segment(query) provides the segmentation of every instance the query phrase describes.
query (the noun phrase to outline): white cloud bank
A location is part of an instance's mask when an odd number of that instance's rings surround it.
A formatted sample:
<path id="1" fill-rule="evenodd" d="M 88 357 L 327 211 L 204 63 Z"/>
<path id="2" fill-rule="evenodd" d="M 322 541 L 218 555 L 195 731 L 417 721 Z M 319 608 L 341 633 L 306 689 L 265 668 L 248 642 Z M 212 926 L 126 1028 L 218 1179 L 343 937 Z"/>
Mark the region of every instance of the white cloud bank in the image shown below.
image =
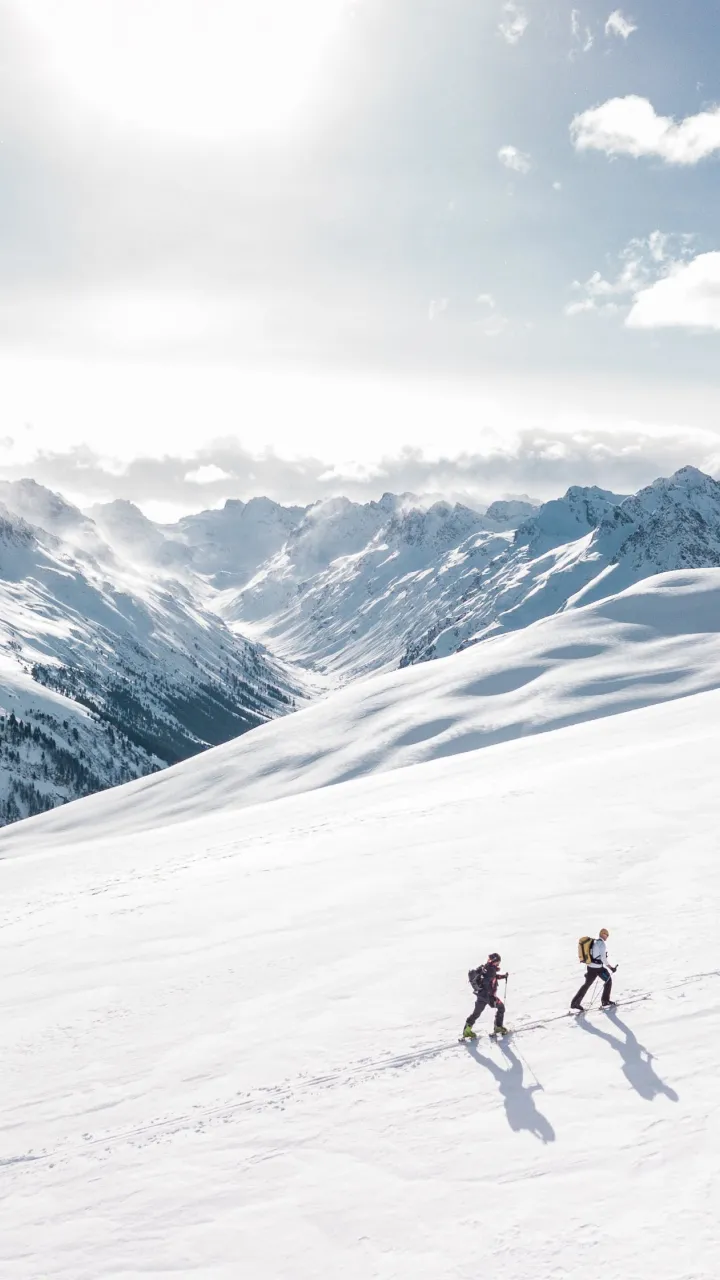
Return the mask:
<path id="1" fill-rule="evenodd" d="M 598 150 L 610 156 L 657 157 L 669 164 L 693 165 L 720 150 L 720 105 L 678 121 L 668 116 L 659 116 L 649 101 L 636 95 L 629 95 L 623 98 L 615 98 L 575 116 L 570 127 L 571 137 L 577 151 Z"/>
<path id="2" fill-rule="evenodd" d="M 605 25 L 605 34 L 612 35 L 627 40 L 631 34 L 637 30 L 637 26 L 632 19 L 627 17 L 619 9 L 611 13 Z"/>
<path id="3" fill-rule="evenodd" d="M 302 504 L 343 494 L 359 502 L 378 498 L 385 492 L 443 495 L 449 499 L 482 504 L 504 494 L 530 493 L 541 498 L 556 496 L 572 484 L 597 484 L 627 493 L 690 462 L 714 474 L 720 470 L 720 448 L 717 433 L 683 426 L 669 428 L 626 420 L 609 427 L 577 424 L 567 428 L 531 427 L 511 434 L 508 439 L 473 450 L 433 457 L 414 447 L 384 456 L 365 468 L 354 462 L 329 465 L 312 454 L 291 458 L 245 448 L 238 440 L 211 441 L 193 454 L 169 453 L 161 458 L 137 457 L 126 465 L 104 459 L 86 447 L 41 455 L 29 464 L 0 467 L 0 478 L 14 479 L 29 475 L 83 505 L 122 497 L 150 510 L 164 507 L 163 519 L 221 504 L 229 497 L 245 500 L 261 494 L 289 504 Z"/>
<path id="4" fill-rule="evenodd" d="M 531 166 L 531 160 L 528 154 L 511 145 L 502 146 L 498 151 L 498 158 L 504 166 L 513 171 L 524 175 L 530 172 Z"/>
<path id="5" fill-rule="evenodd" d="M 720 331 L 720 252 L 714 251 L 698 255 L 692 261 L 673 264 L 669 274 L 636 293 L 633 304 L 625 322 L 629 328 L 646 329 L 677 327 Z"/>

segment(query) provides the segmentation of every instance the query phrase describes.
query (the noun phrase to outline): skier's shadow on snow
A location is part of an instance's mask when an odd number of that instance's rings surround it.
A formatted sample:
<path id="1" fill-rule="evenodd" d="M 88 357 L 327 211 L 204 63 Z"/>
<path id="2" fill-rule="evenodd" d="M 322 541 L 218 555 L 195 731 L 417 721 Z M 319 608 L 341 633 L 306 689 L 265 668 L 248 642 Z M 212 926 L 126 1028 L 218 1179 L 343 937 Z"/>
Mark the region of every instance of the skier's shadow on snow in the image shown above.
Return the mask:
<path id="1" fill-rule="evenodd" d="M 624 1040 L 600 1029 L 583 1018 L 577 1018 L 577 1025 L 589 1034 L 605 1041 L 620 1054 L 623 1060 L 622 1071 L 632 1088 L 642 1097 L 650 1102 L 660 1095 L 664 1095 L 673 1101 L 679 1101 L 679 1095 L 659 1077 L 653 1066 L 653 1055 L 646 1047 L 639 1043 L 631 1029 L 621 1021 L 615 1010 L 611 1009 L 605 1016 L 626 1036 Z"/>
<path id="2" fill-rule="evenodd" d="M 487 1069 L 497 1081 L 510 1128 L 516 1132 L 527 1131 L 544 1143 L 555 1142 L 555 1132 L 549 1120 L 538 1111 L 533 1095 L 543 1089 L 540 1084 L 525 1085 L 523 1081 L 523 1064 L 506 1041 L 499 1046 L 510 1066 L 502 1067 L 478 1051 L 476 1043 L 471 1041 L 468 1045 L 469 1051 L 477 1063 Z"/>

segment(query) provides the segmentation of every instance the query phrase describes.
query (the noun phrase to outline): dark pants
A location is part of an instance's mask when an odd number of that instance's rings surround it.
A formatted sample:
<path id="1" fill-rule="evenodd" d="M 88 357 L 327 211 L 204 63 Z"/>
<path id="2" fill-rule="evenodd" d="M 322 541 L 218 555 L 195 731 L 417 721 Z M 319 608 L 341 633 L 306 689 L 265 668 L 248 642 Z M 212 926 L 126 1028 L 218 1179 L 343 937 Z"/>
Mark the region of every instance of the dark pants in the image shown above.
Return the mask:
<path id="1" fill-rule="evenodd" d="M 601 1003 L 606 1006 L 610 1000 L 612 985 L 612 979 L 610 973 L 604 968 L 594 968 L 588 967 L 586 971 L 586 977 L 583 984 L 571 1001 L 571 1008 L 576 1008 L 581 1005 L 582 1001 L 598 977 L 603 981 L 603 987 Z"/>
<path id="2" fill-rule="evenodd" d="M 489 997 L 482 993 L 477 996 L 475 1007 L 471 1015 L 466 1021 L 466 1025 L 472 1028 L 477 1019 L 488 1005 L 495 1008 L 495 1027 L 500 1029 L 504 1024 L 505 1004 L 496 997 L 492 996 Z"/>

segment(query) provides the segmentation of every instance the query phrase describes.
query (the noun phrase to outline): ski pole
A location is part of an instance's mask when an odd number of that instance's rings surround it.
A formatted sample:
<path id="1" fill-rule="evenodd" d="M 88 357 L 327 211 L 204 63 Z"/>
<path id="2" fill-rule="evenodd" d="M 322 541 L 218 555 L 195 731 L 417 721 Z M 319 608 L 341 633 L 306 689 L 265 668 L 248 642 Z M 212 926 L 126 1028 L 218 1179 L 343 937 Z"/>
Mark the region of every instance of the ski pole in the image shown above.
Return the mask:
<path id="1" fill-rule="evenodd" d="M 515 1046 L 514 1051 L 518 1057 L 530 1072 L 534 1079 L 537 1087 L 539 1090 L 544 1092 L 544 1087 L 541 1082 L 540 1082 L 534 1069 L 527 1059 L 519 1049 Z"/>

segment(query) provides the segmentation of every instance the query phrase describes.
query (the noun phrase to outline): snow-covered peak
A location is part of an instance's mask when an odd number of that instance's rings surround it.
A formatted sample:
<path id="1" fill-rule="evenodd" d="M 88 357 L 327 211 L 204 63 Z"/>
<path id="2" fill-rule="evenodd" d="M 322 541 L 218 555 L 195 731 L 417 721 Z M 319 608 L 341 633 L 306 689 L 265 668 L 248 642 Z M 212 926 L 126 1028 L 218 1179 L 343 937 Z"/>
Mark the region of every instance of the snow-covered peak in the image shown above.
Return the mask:
<path id="1" fill-rule="evenodd" d="M 152 521 L 132 502 L 119 499 L 107 504 L 100 504 L 90 508 L 87 513 L 94 521 L 103 538 L 121 560 L 126 559 L 132 563 L 138 563 L 165 571 L 169 569 L 178 571 L 189 564 L 190 558 L 189 552 L 180 542 L 167 536 L 163 528 Z"/>
<path id="2" fill-rule="evenodd" d="M 66 536 L 79 531 L 87 531 L 91 529 L 91 523 L 81 510 L 66 500 L 62 495 L 51 490 L 29 478 L 25 478 L 17 481 L 0 481 L 0 499 L 8 509 L 28 522 L 28 524 L 40 527 L 50 533 Z"/>
<path id="3" fill-rule="evenodd" d="M 516 543 L 529 543 L 535 546 L 543 545 L 548 548 L 575 540 L 596 528 L 608 511 L 615 508 L 623 501 L 623 497 L 595 486 L 571 486 L 563 497 L 546 502 L 517 529 Z"/>
<path id="4" fill-rule="evenodd" d="M 509 499 L 505 500 L 498 500 L 490 504 L 484 512 L 484 519 L 487 527 L 497 531 L 501 531 L 516 528 L 524 521 L 530 518 L 537 512 L 538 504 L 525 499 Z"/>
<path id="5" fill-rule="evenodd" d="M 720 565 L 720 484 L 696 469 L 687 467 L 668 478 L 660 479 L 625 500 L 616 508 L 607 511 L 592 539 L 591 554 L 603 556 L 612 566 L 617 566 L 614 576 L 618 583 L 626 584 L 632 578 L 669 570 Z"/>
<path id="6" fill-rule="evenodd" d="M 693 467 L 685 467 L 667 478 L 660 478 L 623 502 L 624 512 L 636 520 L 645 515 L 653 516 L 675 509 L 693 512 L 714 523 L 720 520 L 720 484 L 709 476 Z"/>
<path id="7" fill-rule="evenodd" d="M 288 540 L 286 554 L 289 562 L 296 565 L 300 574 L 304 576 L 327 566 L 339 558 L 359 553 L 387 523 L 388 515 L 386 507 L 378 503 L 359 504 L 344 497 L 336 497 L 312 504 Z"/>
<path id="8" fill-rule="evenodd" d="M 668 478 L 656 480 L 655 485 L 659 487 L 676 488 L 684 488 L 687 492 L 708 491 L 712 492 L 718 487 L 716 481 L 696 467 L 687 465 L 679 469 Z"/>
<path id="9" fill-rule="evenodd" d="M 127 499 L 115 499 L 108 503 L 97 504 L 87 510 L 86 514 L 92 519 L 96 520 L 114 521 L 117 527 L 144 527 L 151 526 L 152 522 L 144 514 L 137 505 Z"/>
<path id="10" fill-rule="evenodd" d="M 215 509 L 209 509 L 181 518 L 176 525 L 165 526 L 172 532 L 180 531 L 185 535 L 189 543 L 193 542 L 200 531 L 206 535 L 211 531 L 217 534 L 246 527 L 250 523 L 274 521 L 286 528 L 291 526 L 301 518 L 305 508 L 296 506 L 286 507 L 266 497 L 260 496 L 252 498 L 247 502 L 237 499 L 227 499 L 222 507 Z"/>
<path id="11" fill-rule="evenodd" d="M 459 544 L 474 532 L 484 528 L 484 519 L 479 513 L 461 504 L 438 501 L 426 509 L 413 509 L 400 514 L 391 521 L 387 529 L 387 541 L 391 544 L 404 543 L 410 546 L 428 546 L 445 547 Z"/>
<path id="12" fill-rule="evenodd" d="M 289 535 L 297 526 L 305 511 L 302 507 L 285 507 L 265 497 L 257 497 L 246 503 L 236 499 L 228 499 L 222 508 L 184 517 L 174 525 L 163 526 L 166 536 L 183 544 L 190 550 L 192 566 L 199 572 L 212 578 L 217 587 L 243 586 L 256 572 L 259 567 L 279 552 Z"/>

